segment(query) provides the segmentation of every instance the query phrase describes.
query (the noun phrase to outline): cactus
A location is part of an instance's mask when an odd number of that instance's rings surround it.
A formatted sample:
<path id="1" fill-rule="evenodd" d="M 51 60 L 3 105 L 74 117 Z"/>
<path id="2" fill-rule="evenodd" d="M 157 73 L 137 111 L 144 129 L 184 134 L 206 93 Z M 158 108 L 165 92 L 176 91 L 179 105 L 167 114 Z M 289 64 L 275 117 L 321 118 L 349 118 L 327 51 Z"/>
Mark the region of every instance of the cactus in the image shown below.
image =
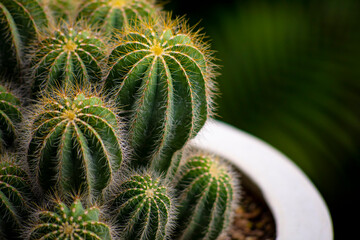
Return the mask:
<path id="1" fill-rule="evenodd" d="M 231 221 L 231 216 L 234 209 L 234 204 L 237 200 L 235 178 L 229 169 L 219 161 L 216 157 L 203 155 L 190 157 L 181 168 L 176 185 L 176 189 L 181 192 L 179 213 L 178 224 L 175 231 L 179 240 L 185 240 L 189 239 L 196 240 L 213 240 L 217 239 L 219 235 L 227 229 Z"/>
<path id="2" fill-rule="evenodd" d="M 26 238 L 30 240 L 41 239 L 80 240 L 84 239 L 91 240 L 111 240 L 111 227 L 100 220 L 100 210 L 98 207 L 84 208 L 80 200 L 76 199 L 69 208 L 65 203 L 59 201 L 61 200 L 56 201 L 53 211 L 45 209 L 36 212 L 34 219 L 36 219 L 28 231 Z"/>
<path id="3" fill-rule="evenodd" d="M 120 166 L 123 158 L 122 146 L 120 142 L 119 123 L 116 114 L 113 110 L 113 107 L 106 103 L 101 97 L 94 93 L 87 94 L 81 91 L 73 90 L 73 93 L 65 92 L 60 92 L 54 93 L 52 97 L 46 95 L 40 100 L 33 113 L 33 119 L 30 126 L 32 130 L 30 143 L 28 149 L 28 163 L 31 171 L 43 190 L 47 191 L 57 187 L 60 193 L 72 192 L 81 193 L 85 192 L 88 196 L 97 198 L 101 196 L 103 190 L 109 183 Z"/>
<path id="4" fill-rule="evenodd" d="M 78 26 L 72 27 L 66 26 L 53 30 L 50 36 L 48 35 L 33 47 L 35 50 L 31 57 L 31 80 L 33 83 L 32 91 L 35 98 L 39 91 L 76 86 L 85 86 L 91 83 L 96 84 L 101 80 L 103 72 L 102 67 L 102 61 L 105 57 L 107 52 L 104 40 L 96 33 L 84 27 Z"/>
<path id="5" fill-rule="evenodd" d="M 72 239 L 109 240 L 113 238 L 125 240 L 215 240 L 226 230 L 232 218 L 233 207 L 238 195 L 235 177 L 224 163 L 211 155 L 189 153 L 184 146 L 197 135 L 207 119 L 213 115 L 214 104 L 216 67 L 212 53 L 201 32 L 189 27 L 184 18 L 171 19 L 171 15 L 160 11 L 153 0 L 0 0 L 0 66 L 8 71 L 0 74 L 13 79 L 26 79 L 18 85 L 25 98 L 21 102 L 4 87 L 0 86 L 0 165 L 0 239 Z M 21 162 L 16 162 L 6 153 L 11 150 L 19 154 Z M 27 207 L 42 206 L 29 218 Z M 24 121 L 20 109 L 22 104 L 26 107 Z M 17 69 L 13 67 L 18 66 L 20 76 L 10 72 Z M 49 200 L 48 195 L 57 195 L 56 199 Z M 108 219 L 117 226 L 110 226 Z M 94 203 L 102 206 L 100 210 Z"/>
<path id="6" fill-rule="evenodd" d="M 160 18 L 143 23 L 139 26 L 127 30 L 122 41 L 118 42 L 117 46 L 113 49 L 109 58 L 110 70 L 105 82 L 105 89 L 115 95 L 117 102 L 123 106 L 128 114 L 124 116 L 127 120 L 130 142 L 136 153 L 139 164 L 146 164 L 150 163 L 151 167 L 161 172 L 166 171 L 169 167 L 173 153 L 183 147 L 186 142 L 197 134 L 212 111 L 214 65 L 211 61 L 212 57 L 207 45 L 203 43 L 201 35 L 191 32 L 183 21 L 178 19 L 174 21 L 169 20 L 169 16 Z"/>
<path id="7" fill-rule="evenodd" d="M 11 93 L 4 87 L 0 85 L 0 154 L 2 149 L 8 146 L 12 145 L 18 133 L 16 126 L 18 124 L 22 121 L 22 115 L 20 111 L 20 104 L 21 106 L 20 100 Z"/>
<path id="8" fill-rule="evenodd" d="M 43 5 L 46 10 L 51 13 L 49 14 L 52 18 L 52 21 L 59 23 L 64 20 L 69 23 L 74 23 L 79 6 L 83 1 L 84 0 L 39 0 Z"/>
<path id="9" fill-rule="evenodd" d="M 154 4 L 155 0 L 91 0 L 85 3 L 83 7 L 80 11 L 78 19 L 84 19 L 88 20 L 91 24 L 96 26 L 109 33 L 113 33 L 115 29 L 122 31 L 124 27 L 135 24 L 137 21 L 142 20 L 147 18 L 156 12 L 156 8 Z"/>
<path id="10" fill-rule="evenodd" d="M 36 0 L 1 0 L 0 5 L 0 65 L 5 68 L 4 71 L 12 71 L 15 66 L 21 67 L 23 63 L 24 48 L 33 40 L 34 40 L 39 33 L 41 28 L 46 26 L 48 22 L 46 15 L 43 10 Z"/>
<path id="11" fill-rule="evenodd" d="M 172 220 L 174 214 L 173 210 L 174 204 L 167 187 L 161 184 L 161 180 L 158 178 L 154 178 L 147 174 L 140 175 L 134 175 L 120 185 L 117 190 L 117 193 L 113 200 L 112 207 L 113 211 L 112 214 L 116 219 L 119 226 L 121 226 L 122 234 L 122 239 L 127 240 L 160 240 L 167 239 L 170 233 Z"/>
<path id="12" fill-rule="evenodd" d="M 19 227 L 22 218 L 26 212 L 27 205 L 27 199 L 31 194 L 30 186 L 28 177 L 26 173 L 15 160 L 15 158 L 13 155 L 5 154 L 1 154 L 0 157 L 0 235 L 10 231 L 14 227 Z M 1 225 L 8 227 L 1 230 Z"/>

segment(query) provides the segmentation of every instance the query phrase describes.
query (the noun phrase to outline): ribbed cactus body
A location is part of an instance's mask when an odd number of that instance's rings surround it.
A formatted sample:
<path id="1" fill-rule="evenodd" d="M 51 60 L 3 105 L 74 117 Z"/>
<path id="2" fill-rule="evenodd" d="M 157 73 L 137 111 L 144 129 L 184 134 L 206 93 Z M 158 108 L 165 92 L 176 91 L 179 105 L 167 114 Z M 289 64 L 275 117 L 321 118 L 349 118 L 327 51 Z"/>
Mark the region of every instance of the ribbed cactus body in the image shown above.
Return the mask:
<path id="1" fill-rule="evenodd" d="M 57 188 L 61 193 L 78 192 L 84 191 L 91 196 L 96 197 L 101 196 L 102 191 L 109 183 L 120 166 L 123 156 L 118 129 L 118 122 L 116 114 L 100 97 L 94 95 L 78 92 L 74 94 L 63 94 L 59 93 L 52 98 L 45 96 L 35 108 L 32 126 L 32 134 L 30 144 L 28 150 L 28 161 L 30 168 L 43 190 L 47 191 L 53 188 Z"/>
<path id="2" fill-rule="evenodd" d="M 94 25 L 109 33 L 114 33 L 115 29 L 119 30 L 123 30 L 123 28 L 136 23 L 137 21 L 146 19 L 147 18 L 156 11 L 153 0 L 91 0 L 86 3 L 80 11 L 78 19 L 85 19 L 90 22 L 90 24 Z"/>
<path id="3" fill-rule="evenodd" d="M 230 225 L 234 202 L 236 199 L 236 191 L 234 188 L 234 178 L 227 168 L 214 158 L 209 156 L 198 156 L 190 158 L 182 167 L 176 186 L 177 191 L 181 193 L 178 223 L 175 231 L 179 240 L 215 240 Z"/>
<path id="4" fill-rule="evenodd" d="M 168 187 L 162 186 L 159 179 L 155 179 L 145 173 L 144 175 L 135 175 L 122 183 L 117 191 L 118 193 L 114 199 L 112 206 L 113 211 L 112 215 L 115 216 L 118 224 L 121 228 L 122 232 L 122 239 L 129 240 L 159 240 L 168 239 L 171 222 L 173 218 L 173 201 L 169 194 Z"/>
<path id="5" fill-rule="evenodd" d="M 46 26 L 48 21 L 43 9 L 36 0 L 0 0 L 0 66 L 7 68 L 13 68 L 17 65 L 22 65 L 23 61 L 24 48 L 34 39 L 42 27 Z"/>
<path id="6" fill-rule="evenodd" d="M 21 104 L 18 98 L 11 93 L 4 87 L 0 85 L 0 154 L 2 149 L 6 147 L 11 145 L 18 134 L 17 132 L 16 125 L 22 121 L 22 115 L 20 109 Z"/>
<path id="7" fill-rule="evenodd" d="M 170 164 L 170 159 L 175 151 L 181 149 L 190 138 L 194 137 L 204 124 L 212 108 L 212 88 L 211 90 L 213 72 L 210 61 L 210 57 L 207 48 L 199 43 L 201 39 L 188 31 L 185 27 L 181 28 L 184 24 L 175 23 L 161 19 L 153 23 L 145 23 L 139 28 L 130 29 L 123 39 L 112 52 L 109 58 L 110 70 L 105 83 L 105 89 L 114 94 L 118 101 L 127 111 L 128 130 L 130 137 L 130 142 L 138 157 L 139 162 L 145 160 L 142 164 L 151 163 L 152 167 L 160 171 L 166 171 Z"/>
<path id="8" fill-rule="evenodd" d="M 74 86 L 84 86 L 90 83 L 97 84 L 101 79 L 103 73 L 101 63 L 105 57 L 107 50 L 102 38 L 90 30 L 79 27 L 73 28 L 65 28 L 54 30 L 53 35 L 42 40 L 39 45 L 34 47 L 36 50 L 33 54 L 31 61 L 32 68 L 31 71 L 31 78 L 33 82 L 32 90 L 34 97 L 40 91 L 70 87 Z"/>
<path id="9" fill-rule="evenodd" d="M 37 219 L 33 224 L 28 234 L 27 239 L 31 240 L 40 239 L 74 240 L 111 240 L 111 235 L 110 226 L 100 220 L 100 211 L 98 207 L 84 208 L 80 200 L 75 200 L 73 204 L 69 207 L 66 204 L 59 201 L 55 203 L 54 210 L 41 210 L 36 213 Z"/>
<path id="10" fill-rule="evenodd" d="M 75 20 L 79 5 L 82 4 L 83 0 L 39 0 L 43 5 L 45 9 L 49 12 L 54 22 L 60 23 L 63 21 L 70 22 Z"/>
<path id="11" fill-rule="evenodd" d="M 21 221 L 26 209 L 27 205 L 27 197 L 29 197 L 31 193 L 29 181 L 28 177 L 25 171 L 15 162 L 14 157 L 7 154 L 1 154 L 0 157 L 0 223 L 8 225 L 13 227 L 18 225 Z"/>

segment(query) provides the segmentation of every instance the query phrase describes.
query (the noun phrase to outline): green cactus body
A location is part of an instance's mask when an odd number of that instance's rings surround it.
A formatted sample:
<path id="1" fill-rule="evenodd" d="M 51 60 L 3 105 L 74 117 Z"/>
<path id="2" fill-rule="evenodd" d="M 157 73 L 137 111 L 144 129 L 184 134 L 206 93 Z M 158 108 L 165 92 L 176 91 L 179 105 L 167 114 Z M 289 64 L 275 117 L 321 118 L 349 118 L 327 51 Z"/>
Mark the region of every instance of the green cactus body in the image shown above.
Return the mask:
<path id="1" fill-rule="evenodd" d="M 24 47 L 28 45 L 31 41 L 35 39 L 40 30 L 39 29 L 47 25 L 48 21 L 45 13 L 42 8 L 36 0 L 0 0 L 0 62 L 3 67 L 12 69 L 16 66 L 22 65 L 23 61 Z"/>
<path id="2" fill-rule="evenodd" d="M 80 200 L 75 200 L 73 204 L 69 207 L 64 203 L 57 201 L 53 211 L 46 210 L 42 210 L 36 213 L 37 220 L 29 231 L 27 239 L 31 240 L 40 239 L 75 240 L 111 240 L 111 229 L 109 225 L 101 221 L 100 220 L 100 209 L 96 207 L 92 207 L 85 210 Z"/>
<path id="3" fill-rule="evenodd" d="M 179 240 L 216 240 L 222 232 L 227 229 L 231 221 L 231 217 L 233 210 L 234 203 L 237 199 L 234 187 L 234 178 L 227 168 L 211 156 L 197 156 L 188 159 L 186 163 L 181 168 L 179 179 L 176 185 L 176 189 L 181 193 L 179 215 L 177 227 L 175 231 Z"/>
<path id="4" fill-rule="evenodd" d="M 141 27 L 128 30 L 123 39 L 112 52 L 109 58 L 110 70 L 105 83 L 105 89 L 115 95 L 117 102 L 125 108 L 128 113 L 125 117 L 127 119 L 130 138 L 130 143 L 135 150 L 140 164 L 146 164 L 150 162 L 152 167 L 160 172 L 167 171 L 170 165 L 172 155 L 177 150 L 181 149 L 190 138 L 194 137 L 204 124 L 212 108 L 212 78 L 214 74 L 208 47 L 200 43 L 201 39 L 195 34 L 189 32 L 184 23 L 161 19 L 157 19 L 154 24 L 145 22 Z"/>
<path id="5" fill-rule="evenodd" d="M 22 121 L 22 115 L 20 109 L 21 104 L 18 98 L 12 94 L 5 88 L 0 85 L 0 154 L 2 149 L 6 147 L 11 145 L 18 134 L 17 135 L 16 125 Z"/>
<path id="6" fill-rule="evenodd" d="M 53 19 L 54 22 L 61 23 L 61 21 L 72 22 L 76 16 L 79 6 L 83 1 L 84 0 L 40 0 L 50 14 Z"/>
<path id="7" fill-rule="evenodd" d="M 41 46 L 35 46 L 36 50 L 32 57 L 31 62 L 32 67 L 31 72 L 31 78 L 33 82 L 32 92 L 35 97 L 39 91 L 71 87 L 88 85 L 89 83 L 96 84 L 100 82 L 103 73 L 101 63 L 107 54 L 106 45 L 97 33 L 95 33 L 90 30 L 82 28 L 73 28 L 69 27 L 61 30 L 54 30 L 53 35 L 47 37 L 38 44 Z"/>
<path id="8" fill-rule="evenodd" d="M 48 97 L 43 98 L 35 108 L 32 125 L 32 134 L 30 144 L 28 150 L 28 162 L 30 169 L 44 191 L 46 191 L 56 187 L 60 193 L 81 192 L 85 191 L 91 197 L 100 197 L 103 190 L 109 183 L 120 166 L 123 156 L 118 129 L 118 120 L 115 112 L 100 97 L 93 95 L 87 95 L 81 91 L 74 94 L 65 94 L 59 93 L 52 98 Z"/>
<path id="9" fill-rule="evenodd" d="M 147 18 L 157 10 L 154 5 L 154 1 L 150 0 L 89 0 L 80 11 L 78 19 L 88 19 L 91 24 L 96 26 L 109 33 L 113 33 L 115 29 L 122 31 L 124 27 L 135 24 L 137 21 L 142 20 Z"/>
<path id="10" fill-rule="evenodd" d="M 14 157 L 7 154 L 1 154 L 0 157 L 0 225 L 5 224 L 9 225 L 13 227 L 18 226 L 21 221 L 21 219 L 24 215 L 27 204 L 27 197 L 29 197 L 31 192 L 28 177 L 25 171 L 14 161 Z"/>
<path id="11" fill-rule="evenodd" d="M 119 225 L 122 229 L 122 239 L 129 240 L 162 240 L 168 238 L 173 215 L 173 199 L 169 196 L 168 187 L 162 186 L 159 179 L 155 179 L 145 173 L 144 175 L 136 175 L 123 182 L 117 191 L 118 193 L 114 199 L 112 206 L 114 210 L 113 214 L 116 218 Z"/>

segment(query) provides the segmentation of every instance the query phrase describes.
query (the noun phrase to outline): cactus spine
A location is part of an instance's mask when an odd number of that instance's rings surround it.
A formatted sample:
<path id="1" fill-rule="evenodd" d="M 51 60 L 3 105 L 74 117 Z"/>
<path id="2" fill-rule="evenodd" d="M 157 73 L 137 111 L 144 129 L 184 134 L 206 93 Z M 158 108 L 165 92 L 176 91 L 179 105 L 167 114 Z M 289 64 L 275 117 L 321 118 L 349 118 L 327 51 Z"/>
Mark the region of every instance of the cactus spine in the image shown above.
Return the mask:
<path id="1" fill-rule="evenodd" d="M 129 240 L 161 240 L 166 239 L 169 237 L 172 220 L 174 212 L 173 211 L 174 204 L 172 198 L 170 197 L 168 187 L 161 185 L 161 182 L 159 178 L 154 178 L 147 174 L 135 175 L 122 183 L 117 190 L 118 194 L 114 198 L 112 206 L 113 212 L 118 224 L 122 227 L 122 239 Z"/>
<path id="2" fill-rule="evenodd" d="M 36 0 L 1 0 L 0 3 L 0 58 L 0 64 L 6 68 L 13 69 L 16 65 L 21 66 L 23 62 L 24 48 L 33 40 L 34 40 L 39 33 L 39 28 L 47 25 L 47 18 L 42 8 Z"/>
<path id="3" fill-rule="evenodd" d="M 107 105 L 102 98 L 96 95 L 74 90 L 74 93 L 57 93 L 52 97 L 44 97 L 34 109 L 39 109 L 33 113 L 32 130 L 31 139 L 28 150 L 28 162 L 31 170 L 42 188 L 46 191 L 57 186 L 60 192 L 82 192 L 84 189 L 90 197 L 100 197 L 103 190 L 114 176 L 115 172 L 119 169 L 123 156 L 117 117 L 111 106 Z"/>
<path id="4" fill-rule="evenodd" d="M 177 190 L 182 193 L 180 197 L 179 219 L 179 223 L 175 232 L 178 233 L 179 240 L 216 240 L 222 232 L 227 229 L 231 221 L 231 215 L 234 209 L 233 207 L 237 197 L 234 181 L 235 178 L 226 166 L 222 165 L 219 160 L 211 156 L 200 155 L 188 159 L 181 169 L 176 186 Z"/>
<path id="5" fill-rule="evenodd" d="M 146 19 L 150 16 L 155 13 L 156 9 L 153 0 L 89 0 L 80 11 L 78 19 L 87 19 L 91 24 L 96 26 L 109 33 L 111 33 L 116 29 L 122 31 L 124 27 L 131 25 L 140 20 Z"/>
<path id="6" fill-rule="evenodd" d="M 40 41 L 40 46 L 34 46 L 35 51 L 31 58 L 31 78 L 33 82 L 33 90 L 34 97 L 40 91 L 77 86 L 85 86 L 90 83 L 97 84 L 101 79 L 103 73 L 101 63 L 105 57 L 107 50 L 102 38 L 99 37 L 97 33 L 82 27 L 70 27 L 66 26 L 56 30 L 49 36 Z"/>
<path id="7" fill-rule="evenodd" d="M 40 210 L 35 214 L 37 221 L 35 221 L 30 229 L 26 239 L 32 240 L 39 239 L 77 240 L 81 240 L 85 239 L 90 240 L 111 240 L 111 227 L 100 220 L 100 209 L 97 207 L 92 207 L 85 210 L 80 200 L 77 198 L 69 208 L 65 203 L 56 200 L 54 211 L 44 210 Z"/>
<path id="8" fill-rule="evenodd" d="M 119 42 L 109 57 L 110 70 L 105 83 L 105 89 L 115 95 L 119 104 L 125 107 L 130 112 L 126 116 L 130 138 L 130 142 L 136 153 L 141 164 L 149 164 L 155 169 L 161 172 L 168 169 L 174 152 L 182 148 L 189 139 L 195 136 L 204 124 L 212 109 L 212 78 L 214 74 L 211 57 L 206 45 L 201 42 L 201 37 L 196 33 L 191 33 L 184 22 L 177 20 L 173 22 L 164 16 L 127 30 L 123 39 Z"/>
<path id="9" fill-rule="evenodd" d="M 20 100 L 11 93 L 4 87 L 0 85 L 0 154 L 2 149 L 12 144 L 15 138 L 18 134 L 17 132 L 16 125 L 22 121 L 22 115 L 20 109 Z"/>
<path id="10" fill-rule="evenodd" d="M 21 219 L 24 215 L 27 204 L 27 197 L 29 197 L 31 192 L 29 185 L 29 181 L 28 177 L 26 173 L 19 165 L 15 160 L 13 156 L 6 154 L 1 154 L 0 157 L 0 225 L 4 224 L 8 224 L 15 225 L 19 226 Z"/>

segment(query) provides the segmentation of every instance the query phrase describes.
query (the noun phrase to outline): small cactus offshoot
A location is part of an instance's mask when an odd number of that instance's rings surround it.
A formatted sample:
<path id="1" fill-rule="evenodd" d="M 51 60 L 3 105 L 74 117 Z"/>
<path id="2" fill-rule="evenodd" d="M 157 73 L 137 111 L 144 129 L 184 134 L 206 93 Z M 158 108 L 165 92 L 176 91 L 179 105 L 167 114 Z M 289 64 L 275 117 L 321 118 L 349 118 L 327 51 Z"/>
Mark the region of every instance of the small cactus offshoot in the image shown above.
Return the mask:
<path id="1" fill-rule="evenodd" d="M 216 157 L 204 155 L 200 155 L 189 158 L 181 168 L 176 187 L 177 190 L 181 193 L 179 201 L 180 205 L 178 222 L 179 222 L 175 231 L 179 240 L 216 240 L 222 232 L 227 229 L 231 221 L 231 216 L 234 209 L 234 204 L 237 200 L 237 196 L 234 182 L 235 178 L 227 166 L 223 165 Z"/>
<path id="2" fill-rule="evenodd" d="M 0 85 L 0 154 L 4 148 L 12 145 L 14 141 L 18 134 L 16 125 L 18 125 L 22 120 L 22 115 L 20 109 L 21 104 L 19 99 L 16 97 L 4 87 Z"/>
<path id="3" fill-rule="evenodd" d="M 109 33 L 113 33 L 115 29 L 122 31 L 125 26 L 134 25 L 137 21 L 146 19 L 156 12 L 156 8 L 154 4 L 154 0 L 91 0 L 85 3 L 79 14 L 78 19 L 84 19 L 90 22 L 90 24 L 96 26 Z"/>
<path id="4" fill-rule="evenodd" d="M 46 96 L 40 100 L 33 114 L 33 119 L 30 127 L 32 130 L 30 144 L 28 150 L 28 161 L 30 168 L 43 190 L 47 191 L 53 188 L 57 189 L 61 192 L 81 192 L 84 190 L 91 196 L 96 197 L 100 196 L 104 188 L 107 187 L 122 162 L 123 154 L 119 130 L 119 124 L 117 116 L 112 107 L 107 104 L 102 98 L 94 94 L 74 90 L 72 93 L 66 92 L 53 93 L 52 96 Z"/>
<path id="5" fill-rule="evenodd" d="M 43 239 L 74 240 L 111 240 L 111 227 L 107 224 L 101 221 L 100 216 L 100 210 L 98 207 L 84 208 L 80 200 L 76 199 L 69 208 L 65 203 L 56 200 L 54 210 L 41 210 L 35 213 L 36 220 L 29 229 L 26 239 L 31 240 Z"/>
<path id="6" fill-rule="evenodd" d="M 159 17 L 159 18 L 145 22 L 136 27 L 127 29 L 124 34 L 123 40 L 119 41 L 109 57 L 110 70 L 105 83 L 105 89 L 114 94 L 118 103 L 124 106 L 128 113 L 125 117 L 127 119 L 130 143 L 135 150 L 138 162 L 143 165 L 150 163 L 151 167 L 161 172 L 167 171 L 171 162 L 171 158 L 175 151 L 181 149 L 188 140 L 196 135 L 201 128 L 212 111 L 213 84 L 212 79 L 214 75 L 212 59 L 207 45 L 203 43 L 201 35 L 191 32 L 183 21 L 179 20 L 172 21 L 167 17 Z"/>
<path id="7" fill-rule="evenodd" d="M 0 157 L 0 225 L 5 224 L 12 225 L 12 227 L 18 227 L 26 211 L 26 207 L 28 206 L 27 201 L 31 193 L 29 179 L 27 174 L 20 166 L 15 160 L 15 156 L 7 154 L 1 154 Z"/>
<path id="8" fill-rule="evenodd" d="M 36 97 L 39 91 L 46 91 L 54 89 L 64 88 L 76 86 L 80 87 L 87 86 L 91 83 L 98 84 L 102 78 L 103 74 L 102 62 L 107 53 L 106 46 L 103 39 L 96 33 L 86 28 L 80 27 L 73 27 L 66 26 L 58 29 L 55 29 L 51 36 L 47 36 L 34 46 L 34 51 L 31 57 L 31 76 L 33 96 Z"/>
<path id="9" fill-rule="evenodd" d="M 36 38 L 40 31 L 40 28 L 46 26 L 48 22 L 47 17 L 37 0 L 0 0 L 0 66 L 0 70 L 7 71 L 12 71 L 15 66 L 21 67 L 24 61 L 23 56 L 25 47 Z M 1 69 L 2 67 L 8 68 L 10 69 Z"/>
<path id="10" fill-rule="evenodd" d="M 120 185 L 116 191 L 117 193 L 113 200 L 112 207 L 113 211 L 112 214 L 121 228 L 122 232 L 122 239 L 129 240 L 160 240 L 167 239 L 169 236 L 174 215 L 174 205 L 172 197 L 170 196 L 168 187 L 161 185 L 161 179 L 157 178 L 154 178 L 147 174 L 141 175 L 134 175 Z"/>

